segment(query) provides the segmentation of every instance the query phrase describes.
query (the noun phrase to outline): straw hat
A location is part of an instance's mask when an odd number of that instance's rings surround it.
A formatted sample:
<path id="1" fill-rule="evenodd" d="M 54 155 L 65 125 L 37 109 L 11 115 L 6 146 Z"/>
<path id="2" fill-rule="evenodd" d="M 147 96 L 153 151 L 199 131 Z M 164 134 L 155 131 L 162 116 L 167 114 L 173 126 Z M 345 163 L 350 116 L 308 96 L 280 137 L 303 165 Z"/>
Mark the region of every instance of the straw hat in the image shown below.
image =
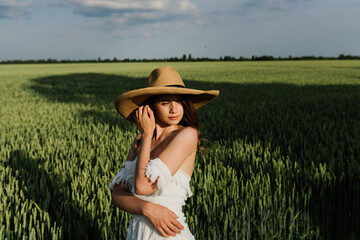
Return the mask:
<path id="1" fill-rule="evenodd" d="M 116 110 L 125 118 L 133 122 L 134 113 L 137 108 L 143 105 L 146 100 L 150 97 L 156 95 L 172 94 L 177 95 L 187 95 L 189 100 L 191 101 L 195 109 L 197 109 L 203 106 L 212 100 L 219 95 L 219 90 L 212 90 L 206 91 L 187 88 L 186 89 L 185 85 L 178 72 L 174 70 L 171 66 L 154 69 L 148 79 L 149 83 L 149 87 L 133 90 L 124 93 L 118 97 L 115 103 Z"/>

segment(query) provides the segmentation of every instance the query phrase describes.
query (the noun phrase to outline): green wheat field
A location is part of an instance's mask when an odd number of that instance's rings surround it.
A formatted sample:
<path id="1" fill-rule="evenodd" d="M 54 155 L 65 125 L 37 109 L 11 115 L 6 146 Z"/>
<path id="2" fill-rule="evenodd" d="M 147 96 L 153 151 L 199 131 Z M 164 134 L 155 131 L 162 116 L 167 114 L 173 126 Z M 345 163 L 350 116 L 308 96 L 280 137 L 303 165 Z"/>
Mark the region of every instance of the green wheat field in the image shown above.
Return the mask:
<path id="1" fill-rule="evenodd" d="M 137 132 L 136 126 L 121 118 L 114 109 L 114 99 L 124 91 L 146 86 L 149 73 L 156 67 L 171 65 L 181 74 L 187 87 L 201 89 L 220 89 L 220 95 L 217 99 L 198 111 L 203 135 L 206 140 L 201 143 L 206 149 L 206 154 L 198 154 L 191 183 L 194 196 L 189 199 L 184 209 L 189 227 L 197 240 L 210 239 L 360 239 L 360 61 L 335 61 L 218 62 L 138 63 L 97 63 L 0 65 L 0 239 L 125 239 L 129 215 L 111 205 L 111 192 L 108 186 L 114 176 L 122 167 L 133 139 Z"/>

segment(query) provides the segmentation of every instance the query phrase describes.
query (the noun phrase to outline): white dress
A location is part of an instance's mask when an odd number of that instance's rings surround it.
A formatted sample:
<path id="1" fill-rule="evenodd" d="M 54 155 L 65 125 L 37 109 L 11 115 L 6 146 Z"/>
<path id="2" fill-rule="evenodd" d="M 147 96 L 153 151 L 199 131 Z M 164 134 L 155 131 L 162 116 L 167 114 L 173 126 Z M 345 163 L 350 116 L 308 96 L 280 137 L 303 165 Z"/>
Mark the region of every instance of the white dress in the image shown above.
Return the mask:
<path id="1" fill-rule="evenodd" d="M 136 157 L 134 161 L 125 161 L 125 166 L 114 178 L 109 187 L 113 189 L 115 184 L 121 184 L 129 189 L 129 191 L 139 198 L 148 201 L 164 206 L 171 210 L 178 216 L 177 220 L 184 226 L 184 230 L 181 230 L 181 234 L 176 234 L 176 236 L 167 238 L 163 237 L 153 225 L 147 217 L 140 215 L 132 215 L 127 232 L 127 240 L 131 240 L 135 239 L 140 240 L 155 239 L 174 239 L 195 240 L 188 227 L 185 216 L 182 211 L 182 206 L 184 206 L 187 198 L 193 196 L 189 184 L 190 180 L 190 176 L 180 169 L 172 176 L 168 167 L 158 158 L 151 160 L 146 168 L 145 175 L 153 182 L 158 180 L 157 184 L 158 188 L 152 193 L 148 195 L 139 195 L 135 194 L 135 171 L 137 159 Z"/>

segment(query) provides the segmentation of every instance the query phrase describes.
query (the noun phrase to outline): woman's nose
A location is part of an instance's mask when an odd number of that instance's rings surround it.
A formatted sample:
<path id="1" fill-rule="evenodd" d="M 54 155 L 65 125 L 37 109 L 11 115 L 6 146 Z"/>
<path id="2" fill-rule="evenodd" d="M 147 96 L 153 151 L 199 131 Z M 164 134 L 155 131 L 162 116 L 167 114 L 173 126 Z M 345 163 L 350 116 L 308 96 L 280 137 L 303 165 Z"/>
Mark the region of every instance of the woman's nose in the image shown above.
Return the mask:
<path id="1" fill-rule="evenodd" d="M 169 112 L 172 113 L 176 113 L 177 111 L 177 103 L 176 102 L 172 102 L 171 101 L 170 106 Z"/>

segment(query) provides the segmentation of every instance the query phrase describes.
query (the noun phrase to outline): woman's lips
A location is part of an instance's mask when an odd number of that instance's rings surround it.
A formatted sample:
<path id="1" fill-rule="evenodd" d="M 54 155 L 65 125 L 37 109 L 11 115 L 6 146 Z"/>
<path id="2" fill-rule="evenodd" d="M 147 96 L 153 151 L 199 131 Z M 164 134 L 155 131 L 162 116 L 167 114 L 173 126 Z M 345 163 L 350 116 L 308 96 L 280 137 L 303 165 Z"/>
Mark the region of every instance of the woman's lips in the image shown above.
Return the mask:
<path id="1" fill-rule="evenodd" d="M 169 117 L 170 120 L 177 120 L 178 116 L 173 116 L 175 117 Z"/>

